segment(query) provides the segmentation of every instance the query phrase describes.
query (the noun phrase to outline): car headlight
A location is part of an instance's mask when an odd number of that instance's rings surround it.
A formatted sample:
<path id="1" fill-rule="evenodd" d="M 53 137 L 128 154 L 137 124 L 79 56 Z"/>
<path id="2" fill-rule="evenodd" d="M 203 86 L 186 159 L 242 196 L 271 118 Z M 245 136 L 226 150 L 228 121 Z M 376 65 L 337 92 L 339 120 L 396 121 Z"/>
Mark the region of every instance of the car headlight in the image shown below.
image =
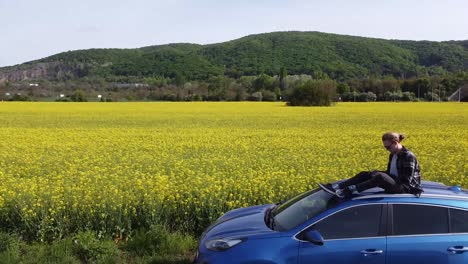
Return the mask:
<path id="1" fill-rule="evenodd" d="M 223 251 L 228 249 L 242 242 L 244 240 L 240 239 L 214 239 L 216 240 L 211 240 L 206 242 L 205 245 L 207 249 L 215 251 Z"/>

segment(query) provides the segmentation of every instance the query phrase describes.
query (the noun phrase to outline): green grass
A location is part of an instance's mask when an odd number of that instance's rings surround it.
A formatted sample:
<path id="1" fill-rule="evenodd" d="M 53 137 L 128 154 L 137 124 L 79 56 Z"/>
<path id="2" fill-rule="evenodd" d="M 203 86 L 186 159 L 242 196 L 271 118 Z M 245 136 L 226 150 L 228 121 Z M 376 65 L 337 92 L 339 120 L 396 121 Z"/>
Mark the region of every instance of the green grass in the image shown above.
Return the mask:
<path id="1" fill-rule="evenodd" d="M 128 237 L 123 241 L 113 240 L 109 238 L 98 238 L 98 235 L 90 231 L 80 232 L 72 237 L 53 241 L 49 243 L 33 242 L 27 242 L 21 239 L 20 235 L 15 234 L 0 232 L 0 263 L 67 263 L 71 264 L 76 263 L 163 263 L 169 264 L 172 263 L 190 263 L 193 257 L 193 253 L 196 249 L 196 241 L 192 236 L 183 234 L 176 232 L 169 232 L 164 226 L 153 226 L 148 231 L 141 230 L 137 231 L 133 236 Z"/>

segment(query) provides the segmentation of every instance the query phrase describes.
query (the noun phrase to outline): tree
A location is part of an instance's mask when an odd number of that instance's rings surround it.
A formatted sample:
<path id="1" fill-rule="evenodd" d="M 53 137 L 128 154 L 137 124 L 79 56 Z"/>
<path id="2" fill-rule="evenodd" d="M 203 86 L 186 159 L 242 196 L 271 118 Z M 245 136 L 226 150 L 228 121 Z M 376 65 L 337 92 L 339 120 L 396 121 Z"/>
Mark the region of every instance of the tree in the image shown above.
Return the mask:
<path id="1" fill-rule="evenodd" d="M 402 101 L 413 101 L 415 100 L 415 96 L 414 93 L 408 92 L 403 92 L 401 98 Z"/>
<path id="2" fill-rule="evenodd" d="M 287 72 L 285 68 L 286 67 L 281 67 L 280 71 L 280 75 L 279 78 L 280 76 L 279 82 L 280 80 L 280 87 L 281 91 L 284 91 L 286 88 L 286 82 L 285 78 L 287 77 Z"/>
<path id="3" fill-rule="evenodd" d="M 350 92 L 350 87 L 345 83 L 339 83 L 337 86 L 337 93 L 341 95 L 345 94 L 346 93 Z"/>
<path id="4" fill-rule="evenodd" d="M 253 87 L 255 91 L 258 91 L 263 90 L 263 89 L 272 91 L 274 88 L 274 78 L 269 76 L 265 74 L 261 74 L 260 76 L 256 78 L 253 84 Z"/>
<path id="5" fill-rule="evenodd" d="M 267 90 L 262 90 L 261 92 L 263 97 L 262 100 L 263 101 L 275 101 L 277 100 L 277 96 L 274 92 Z"/>
<path id="6" fill-rule="evenodd" d="M 368 93 L 363 92 L 365 93 L 360 93 L 358 96 L 358 101 L 363 102 L 371 102 L 376 101 L 377 97 L 373 92 L 366 92 Z"/>
<path id="7" fill-rule="evenodd" d="M 288 105 L 293 106 L 331 106 L 333 103 L 336 96 L 336 82 L 329 80 L 311 80 L 293 89 L 288 96 Z"/>
<path id="8" fill-rule="evenodd" d="M 234 90 L 235 93 L 234 98 L 235 101 L 245 101 L 247 97 L 247 94 L 244 87 L 240 86 L 236 86 Z"/>
<path id="9" fill-rule="evenodd" d="M 248 99 L 250 100 L 248 101 L 262 101 L 263 97 L 262 93 L 260 92 L 254 92 L 254 93 L 250 95 Z"/>
<path id="10" fill-rule="evenodd" d="M 427 78 L 420 78 L 422 79 L 418 79 L 416 83 L 416 91 L 409 91 L 416 94 L 418 99 L 424 97 L 426 93 L 430 91 L 431 89 L 431 83 L 429 79 Z"/>
<path id="11" fill-rule="evenodd" d="M 312 77 L 314 78 L 312 79 L 319 80 L 326 80 L 330 79 L 330 78 L 327 73 L 324 72 L 320 70 L 316 70 L 318 71 L 313 71 Z"/>
<path id="12" fill-rule="evenodd" d="M 87 99 L 85 94 L 83 90 L 75 90 L 74 94 L 71 96 L 71 100 L 75 102 L 87 102 Z"/>
<path id="13" fill-rule="evenodd" d="M 181 73 L 177 71 L 174 76 L 174 84 L 180 87 L 181 86 L 183 86 L 185 82 L 185 78 L 184 77 Z"/>

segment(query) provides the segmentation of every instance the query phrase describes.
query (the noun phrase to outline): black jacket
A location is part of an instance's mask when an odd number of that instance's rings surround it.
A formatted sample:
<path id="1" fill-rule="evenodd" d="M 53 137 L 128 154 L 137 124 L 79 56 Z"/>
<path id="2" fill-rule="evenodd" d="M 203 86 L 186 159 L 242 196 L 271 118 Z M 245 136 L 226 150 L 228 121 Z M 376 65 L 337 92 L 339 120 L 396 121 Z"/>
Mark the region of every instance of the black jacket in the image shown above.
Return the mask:
<path id="1" fill-rule="evenodd" d="M 423 191 L 420 184 L 421 180 L 420 166 L 414 154 L 403 146 L 403 148 L 397 155 L 397 166 L 398 176 L 396 180 L 398 184 L 402 185 L 406 192 L 419 195 Z M 390 154 L 386 172 L 388 175 L 390 172 L 390 167 L 393 154 Z"/>

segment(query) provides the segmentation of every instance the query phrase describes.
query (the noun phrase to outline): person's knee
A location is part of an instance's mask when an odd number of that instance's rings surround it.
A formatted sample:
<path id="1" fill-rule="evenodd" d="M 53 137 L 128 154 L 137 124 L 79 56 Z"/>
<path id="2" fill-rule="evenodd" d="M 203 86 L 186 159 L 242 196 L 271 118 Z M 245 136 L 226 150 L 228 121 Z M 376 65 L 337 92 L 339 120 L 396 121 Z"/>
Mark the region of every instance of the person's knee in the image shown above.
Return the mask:
<path id="1" fill-rule="evenodd" d="M 376 172 L 371 173 L 372 177 L 378 180 L 382 180 L 384 177 L 382 173 L 376 171 Z"/>

